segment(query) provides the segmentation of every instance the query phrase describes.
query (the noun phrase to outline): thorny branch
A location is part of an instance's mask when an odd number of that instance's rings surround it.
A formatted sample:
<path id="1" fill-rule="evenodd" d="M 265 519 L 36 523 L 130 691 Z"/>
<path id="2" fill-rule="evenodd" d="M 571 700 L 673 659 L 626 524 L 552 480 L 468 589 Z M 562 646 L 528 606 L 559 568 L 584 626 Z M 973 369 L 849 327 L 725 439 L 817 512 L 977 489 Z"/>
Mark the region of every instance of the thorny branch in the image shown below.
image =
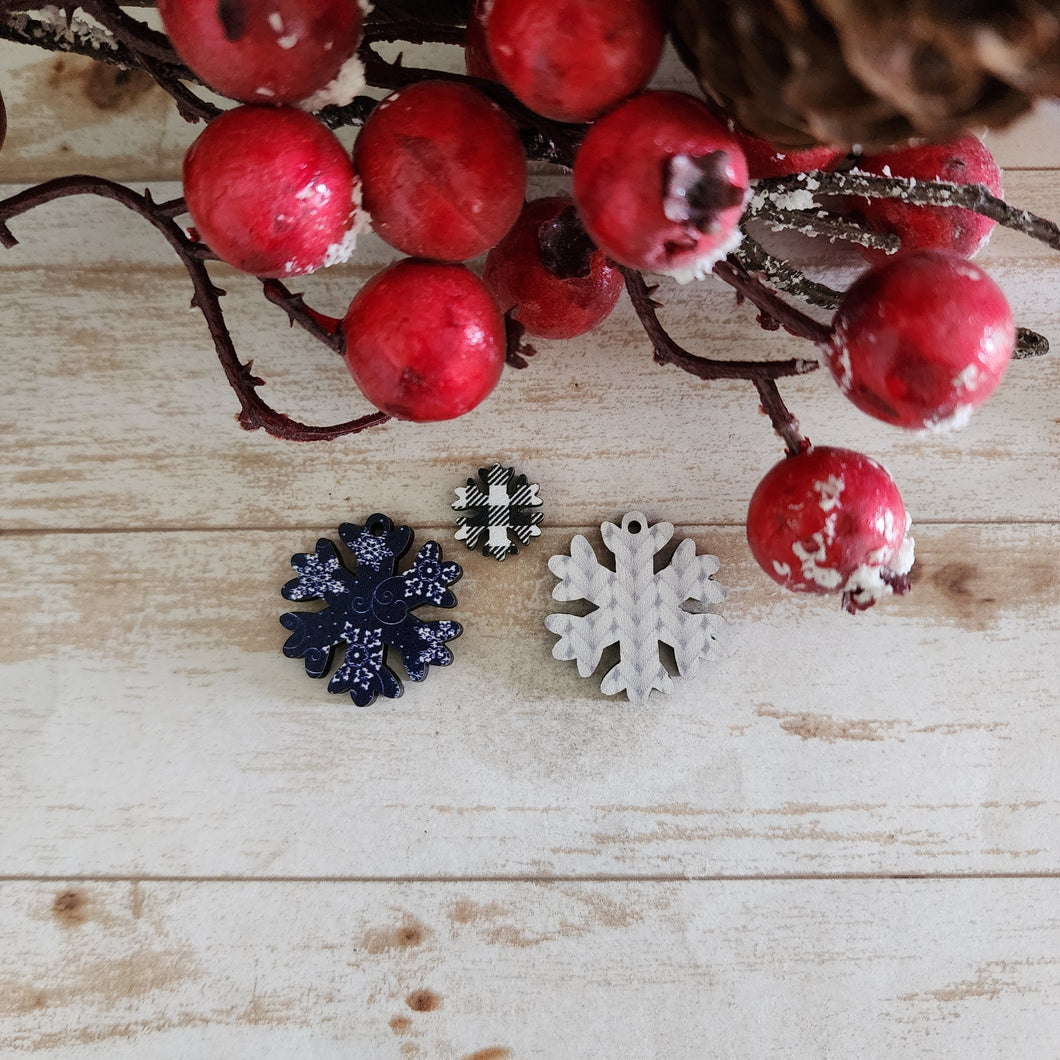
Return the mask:
<path id="1" fill-rule="evenodd" d="M 1012 207 L 983 188 L 863 174 L 855 170 L 839 173 L 805 173 L 759 181 L 742 220 L 744 239 L 739 248 L 714 267 L 714 274 L 759 310 L 758 323 L 767 330 L 781 329 L 819 345 L 827 342 L 831 329 L 780 296 L 778 290 L 820 309 L 835 310 L 843 295 L 769 253 L 747 230 L 752 223 L 895 251 L 896 237 L 871 233 L 855 221 L 828 212 L 816 200 L 835 196 L 898 197 L 913 204 L 967 208 L 1060 250 L 1060 227 L 1044 218 Z M 7 222 L 46 202 L 71 195 L 90 194 L 114 200 L 145 218 L 165 237 L 186 268 L 194 290 L 192 304 L 202 312 L 224 372 L 240 403 L 239 423 L 247 430 L 262 429 L 277 437 L 302 441 L 332 439 L 385 422 L 389 417 L 379 412 L 328 426 L 306 425 L 268 406 L 256 392 L 265 381 L 252 373 L 252 361 L 240 362 L 219 303 L 225 293 L 211 281 L 205 262 L 217 259 L 209 247 L 187 236 L 175 219 L 186 213 L 183 199 L 160 203 L 107 179 L 77 175 L 44 182 L 0 202 L 0 244 L 12 248 L 17 242 Z M 181 62 L 166 37 L 129 14 L 113 0 L 81 0 L 58 3 L 59 22 L 33 17 L 40 0 L 0 0 L 0 38 L 85 56 L 125 68 L 143 68 L 174 100 L 187 121 L 210 120 L 221 111 L 190 88 L 201 83 Z M 467 4 L 459 0 L 432 0 L 430 14 L 418 11 L 417 0 L 378 0 L 358 51 L 369 87 L 390 91 L 424 80 L 442 78 L 471 84 L 504 108 L 520 130 L 528 158 L 570 167 L 587 127 L 553 121 L 532 113 L 499 84 L 464 75 L 405 66 L 401 55 L 391 62 L 374 51 L 378 43 L 463 44 Z M 714 359 L 691 353 L 673 339 L 659 319 L 655 290 L 638 271 L 622 267 L 626 290 L 659 364 L 670 364 L 702 380 L 741 379 L 754 383 L 764 412 L 793 455 L 808 445 L 780 394 L 776 380 L 817 370 L 817 359 L 763 361 Z M 341 356 L 345 342 L 339 321 L 315 311 L 277 279 L 262 279 L 264 298 L 284 310 L 290 320 Z M 362 124 L 378 101 L 362 95 L 345 107 L 327 106 L 317 116 L 331 128 Z M 508 365 L 522 369 L 533 350 L 522 342 L 522 326 L 508 315 Z M 1016 356 L 1038 356 L 1048 351 L 1048 341 L 1034 332 L 1019 328 Z M 79 9 L 90 21 L 74 17 Z"/>
<path id="2" fill-rule="evenodd" d="M 132 210 L 147 220 L 164 236 L 185 266 L 193 286 L 192 305 L 200 310 L 205 320 L 227 379 L 240 402 L 239 424 L 246 430 L 262 429 L 279 438 L 304 441 L 321 440 L 358 432 L 390 418 L 380 412 L 335 425 L 319 426 L 301 423 L 269 406 L 256 391 L 265 381 L 252 373 L 252 361 L 240 362 L 219 303 L 225 292 L 213 283 L 198 252 L 199 245 L 186 236 L 172 216 L 174 204 L 155 205 L 148 191 L 141 195 L 118 183 L 97 177 L 76 175 L 53 179 L 0 201 L 0 245 L 10 248 L 18 244 L 7 223 L 14 218 L 46 202 L 73 195 L 92 194 L 112 200 Z M 300 298 L 288 296 L 291 303 L 288 313 L 293 319 L 300 317 Z"/>

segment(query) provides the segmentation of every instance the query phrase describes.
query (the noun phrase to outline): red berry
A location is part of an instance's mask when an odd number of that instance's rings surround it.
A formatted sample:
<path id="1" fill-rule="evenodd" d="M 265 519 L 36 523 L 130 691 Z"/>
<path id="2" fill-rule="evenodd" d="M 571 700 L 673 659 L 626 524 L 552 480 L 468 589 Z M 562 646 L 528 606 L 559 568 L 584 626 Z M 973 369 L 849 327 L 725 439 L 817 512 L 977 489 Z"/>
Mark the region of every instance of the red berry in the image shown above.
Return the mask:
<path id="1" fill-rule="evenodd" d="M 474 88 L 453 82 L 431 81 L 416 83 L 389 96 L 373 110 L 354 143 L 354 165 L 363 183 L 364 204 L 376 232 L 387 242 L 408 255 L 460 262 L 479 255 L 497 243 L 513 224 L 521 209 L 526 187 L 526 159 L 515 128 L 503 111 Z"/>
<path id="2" fill-rule="evenodd" d="M 994 227 L 994 221 L 972 211 L 955 207 L 915 205 L 891 198 L 868 199 L 858 198 L 856 209 L 868 226 L 877 232 L 900 236 L 902 249 L 942 249 L 971 257 L 987 242 Z M 863 156 L 856 167 L 865 173 L 947 182 L 959 185 L 983 184 L 998 198 L 1002 195 L 1001 173 L 991 153 L 979 139 L 969 134 L 943 144 L 915 146 L 889 152 Z M 887 257 L 887 252 L 877 249 L 858 247 L 870 261 L 877 262 Z"/>
<path id="3" fill-rule="evenodd" d="M 907 537 L 908 521 L 904 505 L 893 479 L 875 460 L 856 452 L 838 448 L 810 448 L 797 455 L 786 457 L 765 475 L 751 498 L 747 520 L 747 537 L 754 559 L 772 579 L 793 592 L 842 593 L 847 610 L 865 609 L 886 593 L 906 591 L 913 558 L 913 540 Z"/>
<path id="4" fill-rule="evenodd" d="M 734 138 L 738 142 L 746 157 L 749 175 L 752 180 L 783 176 L 820 170 L 827 171 L 835 167 L 846 155 L 843 150 L 823 145 L 802 149 L 779 148 L 768 141 L 752 135 L 739 128 L 730 120 L 727 125 Z"/>
<path id="5" fill-rule="evenodd" d="M 499 76 L 489 56 L 486 34 L 486 10 L 489 0 L 474 0 L 467 22 L 464 45 L 465 71 L 471 76 L 493 81 L 499 81 Z"/>
<path id="6" fill-rule="evenodd" d="M 486 35 L 490 57 L 499 77 L 528 108 L 546 117 L 565 122 L 589 122 L 645 85 L 660 60 L 664 34 L 660 9 L 655 0 L 495 0 L 487 8 Z"/>
<path id="7" fill-rule="evenodd" d="M 886 422 L 912 429 L 960 427 L 999 384 L 1014 349 L 1015 329 L 1011 311 L 1003 293 L 983 270 L 955 253 L 924 250 L 902 252 L 869 270 L 849 288 L 834 318 L 832 334 L 824 350 L 829 369 L 845 395 L 863 411 Z"/>
<path id="8" fill-rule="evenodd" d="M 672 91 L 646 92 L 621 105 L 591 126 L 573 164 L 573 194 L 588 234 L 611 259 L 631 267 L 675 276 L 683 280 L 703 275 L 740 240 L 737 227 L 748 188 L 747 165 L 740 147 L 703 103 L 690 96 Z"/>
<path id="9" fill-rule="evenodd" d="M 506 357 L 505 322 L 492 296 L 480 280 L 463 265 L 405 259 L 376 274 L 354 297 L 343 320 L 346 363 L 357 385 L 372 404 L 392 416 L 417 422 L 451 419 L 472 409 L 488 396 L 500 378 Z"/>
<path id="10" fill-rule="evenodd" d="M 188 209 L 198 233 L 222 260 L 241 270 L 261 276 L 293 276 L 347 259 L 352 250 L 356 232 L 356 181 L 348 155 L 333 134 L 311 116 L 295 109 L 244 106 L 225 112 L 211 122 L 191 146 L 184 159 L 184 191 Z"/>
<path id="11" fill-rule="evenodd" d="M 157 0 L 159 13 L 171 43 L 190 68 L 211 88 L 234 99 L 252 103 L 292 103 L 310 95 L 330 82 L 357 47 L 363 22 L 363 5 L 352 0 L 271 0 L 267 3 L 253 3 L 248 0 Z"/>
<path id="12" fill-rule="evenodd" d="M 516 308 L 516 317 L 529 334 L 552 339 L 571 338 L 591 330 L 611 312 L 623 289 L 623 276 L 592 243 L 585 232 L 571 199 L 564 197 L 549 197 L 528 202 L 508 235 L 487 255 L 483 279 L 502 309 Z"/>

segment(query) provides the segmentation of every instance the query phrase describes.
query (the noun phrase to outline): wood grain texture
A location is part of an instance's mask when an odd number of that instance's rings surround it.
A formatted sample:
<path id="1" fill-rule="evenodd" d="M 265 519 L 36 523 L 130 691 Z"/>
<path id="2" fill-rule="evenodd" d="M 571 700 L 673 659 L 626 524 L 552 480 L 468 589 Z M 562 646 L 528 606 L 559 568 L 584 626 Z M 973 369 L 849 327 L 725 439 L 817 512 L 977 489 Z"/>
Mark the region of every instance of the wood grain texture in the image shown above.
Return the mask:
<path id="1" fill-rule="evenodd" d="M 8 883 L 0 886 L 0 1044 L 7 1056 L 90 1057 L 369 1057 L 373 1060 L 553 1060 L 557 1057 L 679 1058 L 768 1056 L 778 1058 L 915 1057 L 1002 1060 L 1055 1055 L 1060 1048 L 1060 926 L 1051 882 L 999 881 L 853 881 L 632 884 L 402 884 Z"/>
<path id="2" fill-rule="evenodd" d="M 918 558 L 912 594 L 851 619 L 831 601 L 786 596 L 752 564 L 741 528 L 751 490 L 782 452 L 747 383 L 701 384 L 654 363 L 628 305 L 588 339 L 542 344 L 529 369 L 508 372 L 489 404 L 454 425 L 398 425 L 326 445 L 299 446 L 243 432 L 182 269 L 150 227 L 110 203 L 62 201 L 13 223 L 21 245 L 0 258 L 0 1055 L 66 1058 L 313 1057 L 376 1060 L 642 1060 L 729 1057 L 1015 1060 L 1060 1055 L 1060 773 L 1058 356 L 1013 365 L 1002 388 L 961 435 L 927 439 L 892 431 L 856 413 L 820 372 L 780 386 L 813 441 L 865 450 L 891 468 L 914 519 Z M 357 710 L 280 654 L 288 560 L 338 524 L 382 510 L 462 562 L 454 662 L 396 700 Z M 727 631 L 720 653 L 703 675 L 641 709 L 608 698 L 553 656 L 543 617 L 556 608 L 546 558 L 635 507 L 720 557 Z M 176 196 L 181 156 L 195 134 L 158 89 L 75 61 L 0 44 L 0 81 L 11 125 L 0 161 L 0 189 L 83 170 Z M 279 407 L 319 423 L 366 411 L 341 363 L 263 303 L 254 281 L 216 267 L 238 348 L 270 382 L 264 395 Z M 546 532 L 523 553 L 498 565 L 453 542 L 453 489 L 497 458 L 541 483 Z M 692 349 L 715 357 L 806 356 L 806 344 L 760 330 L 726 287 L 714 282 L 660 288 L 667 326 Z M 1020 322 L 1060 341 L 1060 257 L 1016 234 L 998 231 L 980 260 L 1008 293 Z M 991 137 L 1011 203 L 1059 218 L 1057 109 L 1045 106 L 1031 120 Z M 368 236 L 354 264 L 299 283 L 312 305 L 335 315 L 392 252 Z M 839 286 L 852 275 L 849 259 L 807 243 L 798 257 Z M 554 191 L 564 178 L 538 168 L 532 192 Z M 657 83 L 688 84 L 670 56 Z M 458 68 L 458 51 L 430 56 Z"/>
<path id="3" fill-rule="evenodd" d="M 3 666 L 6 708 L 0 716 L 0 817 L 5 873 L 20 875 L 474 877 L 694 876 L 1060 872 L 1060 794 L 1054 780 L 1060 742 L 1055 683 L 1060 627 L 1056 590 L 1060 537 L 1054 527 L 924 527 L 914 592 L 853 619 L 829 600 L 788 597 L 756 570 L 738 528 L 691 528 L 680 532 L 723 560 L 719 580 L 730 589 L 723 651 L 705 674 L 641 709 L 605 696 L 571 664 L 553 660 L 544 615 L 577 606 L 552 602 L 547 556 L 566 549 L 573 531 L 548 528 L 526 553 L 498 565 L 455 544 L 452 525 L 437 529 L 446 553 L 466 565 L 454 616 L 465 625 L 453 667 L 433 670 L 401 698 L 360 710 L 304 675 L 300 661 L 283 658 L 279 587 L 290 577 L 289 555 L 310 547 L 327 527 L 274 532 L 8 535 L 0 538 L 0 628 L 7 630 Z"/>

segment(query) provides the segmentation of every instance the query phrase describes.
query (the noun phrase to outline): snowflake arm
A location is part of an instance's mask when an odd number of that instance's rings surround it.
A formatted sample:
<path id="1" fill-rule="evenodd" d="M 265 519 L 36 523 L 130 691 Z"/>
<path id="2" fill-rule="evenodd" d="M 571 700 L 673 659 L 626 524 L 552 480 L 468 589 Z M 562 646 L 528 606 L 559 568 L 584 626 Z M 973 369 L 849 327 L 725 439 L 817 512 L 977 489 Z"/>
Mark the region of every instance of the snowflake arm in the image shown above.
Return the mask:
<path id="1" fill-rule="evenodd" d="M 462 626 L 455 621 L 441 620 L 422 622 L 412 615 L 406 642 L 400 646 L 404 668 L 410 679 L 417 682 L 425 679 L 430 664 L 446 666 L 452 663 L 453 655 L 446 642 L 455 638 L 461 634 Z"/>
<path id="2" fill-rule="evenodd" d="M 376 577 L 383 578 L 392 576 L 397 561 L 409 548 L 413 535 L 412 530 L 406 526 L 393 527 L 392 522 L 385 516 L 378 513 L 370 516 L 363 527 L 352 523 L 342 523 L 339 528 L 340 538 L 355 556 L 359 568 L 369 568 L 376 572 Z"/>
<path id="3" fill-rule="evenodd" d="M 315 553 L 304 553 L 293 555 L 290 566 L 297 572 L 297 577 L 285 584 L 281 591 L 284 598 L 293 601 L 319 599 L 334 600 L 353 591 L 354 577 L 344 566 L 337 552 L 335 544 L 328 538 L 320 538 L 317 543 Z"/>
<path id="4" fill-rule="evenodd" d="M 598 562 L 592 547 L 584 536 L 576 534 L 571 543 L 570 555 L 559 555 L 549 558 L 549 569 L 562 580 L 553 588 L 553 599 L 567 601 L 585 599 L 602 607 L 612 600 L 616 575 Z"/>
<path id="5" fill-rule="evenodd" d="M 340 614 L 329 609 L 316 612 L 287 612 L 280 617 L 280 623 L 292 633 L 283 646 L 283 654 L 290 658 L 304 658 L 306 674 L 313 678 L 321 678 L 330 667 L 333 650 L 344 638 L 345 622 Z"/>
<path id="6" fill-rule="evenodd" d="M 377 631 L 352 628 L 347 622 L 346 637 L 348 644 L 343 663 L 337 668 L 328 685 L 328 691 L 337 694 L 349 692 L 356 706 L 367 706 L 380 694 L 390 698 L 398 698 L 403 694 L 403 689 L 397 677 L 384 663 L 384 644 Z"/>
<path id="7" fill-rule="evenodd" d="M 701 662 L 707 658 L 724 623 L 719 615 L 712 613 L 691 613 L 682 606 L 689 600 L 705 604 L 719 604 L 725 599 L 725 591 L 712 577 L 721 566 L 717 557 L 710 555 L 696 555 L 694 541 L 685 538 L 679 545 L 668 566 L 656 575 L 660 611 L 669 615 L 669 621 L 659 630 L 659 638 L 673 648 L 678 672 L 683 676 L 694 676 Z"/>
<path id="8" fill-rule="evenodd" d="M 411 567 L 400 576 L 403 587 L 403 598 L 410 609 L 425 603 L 447 608 L 455 605 L 457 597 L 446 587 L 460 579 L 462 571 L 458 563 L 441 561 L 441 548 L 436 542 L 428 541 L 420 549 Z"/>
<path id="9" fill-rule="evenodd" d="M 631 646 L 626 646 L 618 663 L 607 672 L 601 682 L 601 691 L 608 696 L 625 691 L 630 702 L 637 706 L 646 705 L 653 689 L 668 695 L 673 689 L 673 681 L 663 666 L 659 658 L 657 645 L 651 646 L 644 644 L 641 651 L 631 650 Z"/>
<path id="10" fill-rule="evenodd" d="M 604 649 L 618 639 L 618 633 L 608 612 L 598 610 L 587 616 L 575 616 L 562 613 L 553 614 L 546 617 L 545 624 L 549 631 L 558 634 L 560 638 L 553 648 L 553 656 L 562 661 L 577 661 L 579 676 L 589 677 L 599 664 Z"/>

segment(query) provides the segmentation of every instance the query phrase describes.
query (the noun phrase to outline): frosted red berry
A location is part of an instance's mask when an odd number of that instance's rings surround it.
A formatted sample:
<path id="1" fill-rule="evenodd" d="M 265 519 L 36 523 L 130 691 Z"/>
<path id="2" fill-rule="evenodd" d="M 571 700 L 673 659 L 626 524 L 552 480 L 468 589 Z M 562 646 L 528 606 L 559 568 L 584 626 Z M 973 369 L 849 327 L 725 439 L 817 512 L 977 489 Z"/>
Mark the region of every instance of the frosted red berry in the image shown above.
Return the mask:
<path id="1" fill-rule="evenodd" d="M 644 92 L 616 108 L 591 126 L 573 162 L 573 194 L 584 224 L 591 237 L 610 258 L 629 267 L 690 279 L 704 274 L 739 241 L 738 225 L 748 187 L 747 166 L 741 148 L 703 103 L 677 91 Z"/>
<path id="2" fill-rule="evenodd" d="M 397 91 L 377 106 L 360 132 L 354 144 L 354 166 L 362 181 L 364 205 L 375 231 L 391 245 L 409 255 L 449 261 L 463 261 L 483 253 L 502 238 L 517 218 L 526 192 L 526 158 L 514 126 L 502 110 L 474 88 L 454 82 L 425 81 Z"/>
<path id="3" fill-rule="evenodd" d="M 621 273 L 588 238 L 570 198 L 557 195 L 528 202 L 511 230 L 487 256 L 483 278 L 502 310 L 515 309 L 515 316 L 530 335 L 553 339 L 571 338 L 588 332 L 609 315 L 624 288 Z"/>
<path id="4" fill-rule="evenodd" d="M 845 152 L 837 148 L 822 145 L 801 149 L 789 149 L 776 146 L 768 141 L 752 135 L 737 127 L 731 121 L 726 124 L 746 156 L 749 176 L 753 180 L 784 176 L 814 171 L 827 171 L 833 169 L 845 156 Z"/>
<path id="5" fill-rule="evenodd" d="M 983 270 L 955 253 L 928 250 L 902 252 L 865 272 L 847 291 L 834 318 L 831 336 L 824 349 L 826 363 L 844 394 L 860 409 L 885 422 L 911 429 L 942 429 L 961 426 L 999 385 L 1016 343 L 1013 316 L 1004 294 Z"/>
<path id="6" fill-rule="evenodd" d="M 646 85 L 659 61 L 665 32 L 658 0 L 495 0 L 487 7 L 486 36 L 490 58 L 500 80 L 530 109 L 555 121 L 589 122 Z"/>
<path id="7" fill-rule="evenodd" d="M 488 396 L 500 378 L 505 361 L 506 343 L 504 320 L 491 294 L 480 280 L 463 265 L 404 259 L 377 273 L 354 297 L 342 322 L 346 363 L 357 385 L 372 404 L 395 418 L 418 421 L 447 420 L 470 411 Z"/>
<path id="8" fill-rule="evenodd" d="M 880 233 L 898 235 L 902 249 L 943 249 L 971 257 L 987 242 L 994 227 L 994 221 L 972 211 L 957 207 L 915 205 L 893 198 L 859 199 L 855 210 L 871 229 Z M 945 143 L 920 145 L 861 157 L 856 168 L 866 173 L 952 183 L 959 185 L 982 184 L 995 196 L 1002 196 L 1001 172 L 988 148 L 976 136 L 966 135 Z M 870 261 L 879 262 L 887 256 L 884 250 L 858 247 Z"/>
<path id="9" fill-rule="evenodd" d="M 280 277 L 298 275 L 347 259 L 353 248 L 357 222 L 356 182 L 350 158 L 334 135 L 313 117 L 297 109 L 242 106 L 219 115 L 198 137 L 185 156 L 183 171 L 185 201 L 198 234 L 224 262 L 259 276 Z"/>
<path id="10" fill-rule="evenodd" d="M 842 593 L 847 610 L 865 610 L 884 594 L 908 590 L 908 574 L 913 562 L 913 540 L 907 536 L 908 518 L 895 482 L 881 464 L 862 454 L 841 448 L 811 447 L 796 455 L 786 457 L 766 474 L 751 497 L 747 520 L 747 539 L 754 558 L 765 573 L 787 590 L 819 594 Z"/>
<path id="11" fill-rule="evenodd" d="M 362 5 L 354 0 L 269 0 L 268 4 L 249 0 L 158 0 L 158 10 L 170 41 L 188 66 L 211 88 L 228 97 L 250 103 L 271 104 L 294 103 L 328 85 L 355 50 L 361 34 L 363 15 Z"/>

